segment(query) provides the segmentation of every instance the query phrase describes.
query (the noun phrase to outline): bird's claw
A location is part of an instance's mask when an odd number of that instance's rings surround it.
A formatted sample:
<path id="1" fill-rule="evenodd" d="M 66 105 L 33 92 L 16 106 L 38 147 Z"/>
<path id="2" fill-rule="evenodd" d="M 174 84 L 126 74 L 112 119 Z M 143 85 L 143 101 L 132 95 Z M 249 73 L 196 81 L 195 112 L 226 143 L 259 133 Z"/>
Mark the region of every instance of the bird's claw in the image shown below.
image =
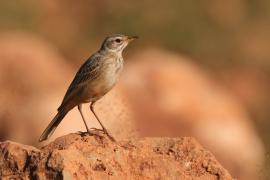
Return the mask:
<path id="1" fill-rule="evenodd" d="M 94 128 L 90 128 L 90 130 L 95 131 L 102 131 L 103 133 L 107 133 L 102 129 Z"/>
<path id="2" fill-rule="evenodd" d="M 87 129 L 87 132 L 83 132 L 79 131 L 76 133 L 80 133 L 78 134 L 85 136 L 83 135 L 87 135 L 86 134 L 99 136 L 101 135 L 96 132 L 94 131 L 100 131 L 108 136 L 108 137 L 111 141 L 116 142 L 115 138 L 114 138 L 109 134 L 107 130 L 95 128 L 89 128 L 91 129 Z"/>

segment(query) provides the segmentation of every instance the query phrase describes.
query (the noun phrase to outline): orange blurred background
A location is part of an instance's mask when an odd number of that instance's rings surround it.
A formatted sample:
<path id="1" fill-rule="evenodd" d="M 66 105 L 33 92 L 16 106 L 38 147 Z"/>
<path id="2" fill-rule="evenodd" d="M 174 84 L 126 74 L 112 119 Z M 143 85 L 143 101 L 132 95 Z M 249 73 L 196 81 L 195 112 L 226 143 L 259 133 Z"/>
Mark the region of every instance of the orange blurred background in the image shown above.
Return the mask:
<path id="1" fill-rule="evenodd" d="M 67 87 L 81 63 L 98 49 L 105 36 L 116 33 L 122 33 L 140 36 L 139 40 L 128 47 L 124 53 L 125 69 L 119 84 L 97 104 L 97 112 L 111 131 L 119 139 L 148 136 L 193 136 L 206 148 L 210 150 L 232 175 L 239 179 L 270 179 L 270 159 L 269 155 L 270 145 L 270 113 L 269 109 L 270 103 L 270 1 L 260 0 L 227 0 L 181 1 L 177 0 L 117 1 L 104 0 L 98 1 L 67 1 L 21 1 L 15 0 L 0 2 L 0 141 L 11 140 L 38 146 L 37 139 L 43 130 L 55 114 Z M 52 138 L 71 132 L 85 131 L 78 112 L 75 108 L 65 119 Z M 98 127 L 86 104 L 83 111 L 87 112 L 90 126 Z"/>

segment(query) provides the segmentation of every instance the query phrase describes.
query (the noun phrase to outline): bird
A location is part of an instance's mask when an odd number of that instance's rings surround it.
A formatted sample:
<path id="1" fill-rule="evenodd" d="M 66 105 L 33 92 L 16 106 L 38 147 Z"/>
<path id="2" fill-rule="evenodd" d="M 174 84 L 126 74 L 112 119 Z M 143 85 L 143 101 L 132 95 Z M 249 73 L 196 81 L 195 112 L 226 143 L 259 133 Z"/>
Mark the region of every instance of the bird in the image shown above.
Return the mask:
<path id="1" fill-rule="evenodd" d="M 86 103 L 90 103 L 90 110 L 93 114 L 99 123 L 102 128 L 101 130 L 113 141 L 116 141 L 109 133 L 97 115 L 94 110 L 94 106 L 96 102 L 106 94 L 114 87 L 118 80 L 122 70 L 124 61 L 123 58 L 122 53 L 129 43 L 134 40 L 138 38 L 138 36 L 131 36 L 120 34 L 114 34 L 106 37 L 101 46 L 100 49 L 90 56 L 81 66 L 77 72 L 73 80 L 69 86 L 63 99 L 61 104 L 57 110 L 57 114 L 55 116 L 40 136 L 39 141 L 40 142 L 47 140 L 53 133 L 57 127 L 66 115 L 70 110 L 77 106 L 82 119 L 88 134 L 95 134 L 90 129 L 98 129 L 94 128 L 89 129 L 87 125 L 85 117 L 82 111 L 82 104 Z"/>

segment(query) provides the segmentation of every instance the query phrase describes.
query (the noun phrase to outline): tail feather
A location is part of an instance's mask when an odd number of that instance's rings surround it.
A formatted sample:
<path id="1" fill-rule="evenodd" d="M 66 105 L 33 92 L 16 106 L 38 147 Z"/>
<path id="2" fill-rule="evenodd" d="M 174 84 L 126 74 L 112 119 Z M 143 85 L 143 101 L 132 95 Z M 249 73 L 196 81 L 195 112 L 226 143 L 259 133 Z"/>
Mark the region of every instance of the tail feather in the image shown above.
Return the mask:
<path id="1" fill-rule="evenodd" d="M 39 139 L 39 142 L 46 140 L 51 136 L 57 127 L 60 123 L 67 113 L 69 111 L 66 111 L 60 110 L 53 119 L 47 127 L 42 134 Z"/>

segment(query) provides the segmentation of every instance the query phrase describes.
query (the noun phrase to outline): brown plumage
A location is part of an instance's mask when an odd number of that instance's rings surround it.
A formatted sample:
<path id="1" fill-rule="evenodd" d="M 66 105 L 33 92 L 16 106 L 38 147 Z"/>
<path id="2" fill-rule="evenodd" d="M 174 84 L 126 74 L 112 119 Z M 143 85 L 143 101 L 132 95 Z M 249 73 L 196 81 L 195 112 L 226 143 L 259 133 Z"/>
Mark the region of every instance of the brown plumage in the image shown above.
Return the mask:
<path id="1" fill-rule="evenodd" d="M 95 53 L 90 57 L 87 60 L 80 68 L 76 74 L 65 95 L 56 115 L 44 131 L 40 137 L 39 141 L 43 141 L 49 138 L 65 116 L 70 110 L 77 106 L 87 130 L 87 132 L 91 134 L 91 132 L 86 123 L 86 121 L 81 109 L 83 103 L 90 103 L 90 109 L 100 124 L 104 132 L 109 136 L 111 140 L 115 140 L 108 132 L 99 119 L 94 110 L 94 105 L 97 100 L 104 96 L 107 92 L 111 90 L 117 81 L 121 72 L 123 67 L 123 63 L 122 52 L 125 47 L 133 40 L 138 37 L 131 37 L 123 35 L 114 35 L 106 38 L 103 43 L 99 51 Z"/>

